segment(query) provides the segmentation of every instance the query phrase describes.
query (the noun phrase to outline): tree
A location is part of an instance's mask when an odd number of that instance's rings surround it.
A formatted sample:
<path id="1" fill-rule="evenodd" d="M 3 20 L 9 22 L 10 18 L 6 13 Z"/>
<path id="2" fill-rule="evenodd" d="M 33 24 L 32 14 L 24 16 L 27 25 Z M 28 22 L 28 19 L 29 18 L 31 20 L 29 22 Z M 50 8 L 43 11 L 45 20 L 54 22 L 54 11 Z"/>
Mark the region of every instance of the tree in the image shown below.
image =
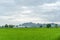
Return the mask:
<path id="1" fill-rule="evenodd" d="M 24 27 L 27 28 L 27 26 Z"/>
<path id="2" fill-rule="evenodd" d="M 50 28 L 51 26 L 51 24 L 47 24 L 47 28 Z"/>
<path id="3" fill-rule="evenodd" d="M 9 25 L 9 28 L 13 28 L 15 26 L 13 25 Z"/>
<path id="4" fill-rule="evenodd" d="M 58 26 L 58 24 L 55 24 L 56 29 Z"/>
<path id="5" fill-rule="evenodd" d="M 1 27 L 3 28 L 6 27 L 2 25 Z"/>
<path id="6" fill-rule="evenodd" d="M 40 29 L 41 28 L 44 26 L 40 25 Z"/>
<path id="7" fill-rule="evenodd" d="M 8 28 L 8 26 L 9 25 L 5 24 L 5 28 Z"/>
<path id="8" fill-rule="evenodd" d="M 16 28 L 18 28 L 18 25 L 16 25 Z"/>

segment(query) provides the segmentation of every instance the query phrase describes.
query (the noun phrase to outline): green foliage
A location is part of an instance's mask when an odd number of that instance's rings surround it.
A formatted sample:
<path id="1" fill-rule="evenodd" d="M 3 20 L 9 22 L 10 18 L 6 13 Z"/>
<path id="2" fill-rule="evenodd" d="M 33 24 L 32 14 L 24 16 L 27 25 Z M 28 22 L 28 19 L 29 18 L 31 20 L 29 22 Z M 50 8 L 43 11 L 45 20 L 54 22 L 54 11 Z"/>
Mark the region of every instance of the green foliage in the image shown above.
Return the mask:
<path id="1" fill-rule="evenodd" d="M 50 28 L 51 26 L 51 24 L 47 24 L 47 28 Z"/>
<path id="2" fill-rule="evenodd" d="M 13 28 L 15 26 L 13 25 L 9 25 L 9 28 Z"/>
<path id="3" fill-rule="evenodd" d="M 40 28 L 44 27 L 42 26 L 41 24 Z"/>
<path id="4" fill-rule="evenodd" d="M 8 28 L 8 26 L 9 25 L 5 24 L 5 28 Z"/>
<path id="5" fill-rule="evenodd" d="M 4 27 L 7 28 L 12 28 L 16 26 L 12 25 L 5 24 L 5 25 L 1 27 L 4 28 Z"/>
<path id="6" fill-rule="evenodd" d="M 58 24 L 55 24 L 55 27 L 58 28 Z"/>

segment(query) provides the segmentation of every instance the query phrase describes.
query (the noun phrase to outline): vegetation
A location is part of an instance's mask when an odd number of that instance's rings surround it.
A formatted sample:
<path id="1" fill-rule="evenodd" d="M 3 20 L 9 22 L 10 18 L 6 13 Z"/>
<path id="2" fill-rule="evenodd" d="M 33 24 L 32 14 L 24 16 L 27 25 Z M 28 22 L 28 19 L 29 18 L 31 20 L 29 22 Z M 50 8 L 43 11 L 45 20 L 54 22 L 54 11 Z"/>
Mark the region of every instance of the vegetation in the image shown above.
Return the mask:
<path id="1" fill-rule="evenodd" d="M 5 28 L 8 28 L 8 25 L 6 23 Z"/>
<path id="2" fill-rule="evenodd" d="M 58 28 L 58 26 L 59 25 L 55 24 L 55 27 Z"/>
<path id="3" fill-rule="evenodd" d="M 47 24 L 47 28 L 50 28 L 51 26 L 51 24 Z"/>
<path id="4" fill-rule="evenodd" d="M 44 27 L 42 26 L 41 24 L 40 28 Z"/>
<path id="5" fill-rule="evenodd" d="M 6 24 L 3 26 L 4 25 L 0 26 L 0 27 L 5 28 L 12 28 L 16 26 L 14 25 L 10 25 Z"/>
<path id="6" fill-rule="evenodd" d="M 40 24 L 39 28 L 37 27 L 31 27 L 29 28 L 25 26 L 25 27 L 18 28 L 18 25 L 17 27 L 16 25 L 17 28 L 13 28 L 15 27 L 15 25 L 10 25 L 7 24 L 0 26 L 1 27 L 0 30 L 0 40 L 60 40 L 60 27 L 59 29 L 57 24 L 55 24 L 54 28 L 50 28 L 52 27 L 51 24 L 46 24 L 46 27 L 44 29 L 42 24 L 41 26 Z"/>
<path id="7" fill-rule="evenodd" d="M 46 28 L 0 28 L 0 40 L 60 40 L 60 28 L 48 28 L 50 29 Z"/>
<path id="8" fill-rule="evenodd" d="M 27 28 L 30 27 L 30 28 L 36 28 L 39 27 L 39 28 L 44 28 L 45 27 L 45 28 L 52 28 L 52 24 L 45 24 L 45 26 L 44 26 L 44 24 L 41 25 L 40 26 L 27 26 L 27 23 L 26 26 L 22 26 L 21 25 L 19 26 L 19 25 L 10 25 L 10 24 L 8 25 L 8 24 L 2 25 L 2 26 L 0 26 L 0 28 L 2 27 L 2 28 Z M 54 26 L 53 26 L 54 28 L 58 28 L 59 27 L 58 24 L 53 24 Z M 33 25 L 33 24 L 32 25 Z M 21 27 L 20 27 L 21 26 Z"/>
<path id="9" fill-rule="evenodd" d="M 9 25 L 8 24 L 9 28 L 13 28 L 15 26 L 13 25 Z"/>

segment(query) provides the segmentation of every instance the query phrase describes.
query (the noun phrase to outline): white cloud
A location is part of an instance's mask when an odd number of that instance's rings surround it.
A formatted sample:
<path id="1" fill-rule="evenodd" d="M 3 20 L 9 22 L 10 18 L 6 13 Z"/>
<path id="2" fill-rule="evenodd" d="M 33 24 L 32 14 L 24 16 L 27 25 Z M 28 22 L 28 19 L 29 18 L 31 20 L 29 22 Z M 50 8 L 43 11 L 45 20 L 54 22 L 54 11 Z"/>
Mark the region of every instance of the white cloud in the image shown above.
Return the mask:
<path id="1" fill-rule="evenodd" d="M 20 12 L 22 13 L 31 13 L 31 11 L 29 10 L 25 10 L 25 11 Z"/>
<path id="2" fill-rule="evenodd" d="M 33 0 L 25 1 L 24 4 L 22 0 L 21 0 L 19 0 L 19 3 L 16 3 L 17 0 L 16 1 L 14 0 L 3 0 L 5 1 L 1 0 L 0 1 L 1 1 L 0 4 L 1 4 L 0 7 L 1 11 L 0 9 L 0 20 L 1 24 L 7 24 L 5 23 L 12 24 L 17 24 L 25 22 L 31 22 L 38 23 L 42 23 L 55 22 L 59 21 L 60 19 L 59 20 L 60 14 L 59 15 L 60 11 L 60 4 L 59 6 L 60 2 L 58 1 L 50 3 L 44 1 L 44 3 L 40 4 L 40 0 L 35 0 L 31 1 Z M 34 2 L 37 1 L 37 3 Z M 20 1 L 22 2 L 21 4 Z M 41 1 L 42 1 L 43 0 L 41 0 Z M 38 1 L 39 1 L 39 2 L 38 3 Z M 56 20 L 55 21 L 55 19 L 56 19 Z"/>
<path id="3" fill-rule="evenodd" d="M 27 9 L 29 8 L 25 6 L 23 6 L 20 8 Z"/>
<path id="4" fill-rule="evenodd" d="M 59 9 L 60 9 L 60 4 L 59 6 L 60 2 L 56 2 L 54 3 L 46 3 L 42 5 L 38 6 L 39 7 L 43 10 L 45 11 L 43 12 L 49 11 L 53 11 Z"/>

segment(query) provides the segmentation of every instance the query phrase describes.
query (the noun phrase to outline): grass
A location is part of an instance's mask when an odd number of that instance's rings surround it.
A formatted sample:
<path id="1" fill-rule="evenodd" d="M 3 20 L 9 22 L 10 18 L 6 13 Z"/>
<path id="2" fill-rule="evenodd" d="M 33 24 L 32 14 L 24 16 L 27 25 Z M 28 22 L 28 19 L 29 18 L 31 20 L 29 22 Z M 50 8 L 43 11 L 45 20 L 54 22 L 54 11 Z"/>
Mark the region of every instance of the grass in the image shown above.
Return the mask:
<path id="1" fill-rule="evenodd" d="M 0 40 L 60 40 L 60 28 L 0 28 Z"/>

